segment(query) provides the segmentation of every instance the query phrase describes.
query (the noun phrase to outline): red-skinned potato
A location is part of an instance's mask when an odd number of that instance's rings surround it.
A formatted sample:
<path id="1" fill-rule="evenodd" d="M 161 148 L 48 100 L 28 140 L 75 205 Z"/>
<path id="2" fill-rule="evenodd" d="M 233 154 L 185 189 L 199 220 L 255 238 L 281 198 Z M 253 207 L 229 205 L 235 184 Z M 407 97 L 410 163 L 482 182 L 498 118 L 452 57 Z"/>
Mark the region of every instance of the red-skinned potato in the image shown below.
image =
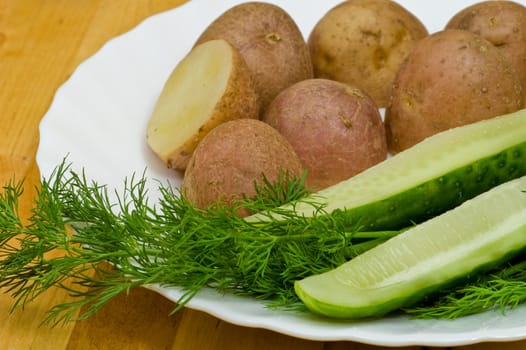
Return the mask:
<path id="1" fill-rule="evenodd" d="M 319 190 L 344 180 L 387 158 L 385 132 L 379 111 L 373 100 L 360 89 L 341 83 L 325 79 L 310 79 L 295 84 L 280 93 L 269 106 L 263 116 L 262 120 L 278 130 L 290 143 L 300 158 L 304 167 L 308 170 L 306 184 L 313 190 Z"/>
<path id="2" fill-rule="evenodd" d="M 512 112 L 522 108 L 524 99 L 521 84 L 516 72 L 495 46 L 480 36 L 468 31 L 460 30 L 445 30 L 433 34 L 418 43 L 396 76 L 390 105 L 386 108 L 385 123 L 389 150 L 393 153 L 399 152 L 412 146 L 428 137 L 441 131 Z"/>
<path id="3" fill-rule="evenodd" d="M 245 196 L 249 198 L 256 194 L 255 183 L 261 184 L 264 178 L 273 183 L 278 181 L 280 177 L 286 175 L 290 178 L 298 178 L 302 176 L 303 170 L 300 160 L 287 140 L 277 131 L 262 121 L 253 119 L 239 119 L 221 124 L 208 133 L 194 151 L 186 170 L 182 185 L 182 192 L 185 197 L 198 208 L 204 209 L 218 203 L 231 205 Z M 241 210 L 237 213 L 242 216 L 249 214 L 246 210 Z"/>
<path id="4" fill-rule="evenodd" d="M 212 39 L 223 39 L 228 41 L 238 50 L 245 60 L 250 70 L 258 92 L 263 110 L 280 91 L 296 82 L 313 77 L 313 71 L 311 59 L 307 45 L 297 25 L 291 16 L 279 6 L 263 2 L 246 2 L 232 7 L 220 15 L 205 29 L 197 40 L 196 45 Z"/>
<path id="5" fill-rule="evenodd" d="M 482 1 L 465 8 L 453 16 L 447 24 L 445 29 L 457 29 L 470 31 L 482 36 L 496 46 L 515 68 L 522 82 L 523 90 L 526 89 L 526 6 L 516 2 L 510 1 Z"/>

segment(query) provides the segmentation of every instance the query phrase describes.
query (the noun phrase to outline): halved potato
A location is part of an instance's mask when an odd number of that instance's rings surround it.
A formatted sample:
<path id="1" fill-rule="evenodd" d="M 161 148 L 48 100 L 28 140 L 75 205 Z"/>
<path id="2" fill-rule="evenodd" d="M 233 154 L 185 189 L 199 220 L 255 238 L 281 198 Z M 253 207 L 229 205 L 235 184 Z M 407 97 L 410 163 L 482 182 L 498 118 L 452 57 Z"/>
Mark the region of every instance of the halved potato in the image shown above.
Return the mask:
<path id="1" fill-rule="evenodd" d="M 147 142 L 151 149 L 171 168 L 184 170 L 196 146 L 209 131 L 218 125 L 226 121 L 241 118 L 259 118 L 259 107 L 258 98 L 246 63 L 234 47 L 224 40 L 213 40 L 194 47 L 176 66 L 163 88 L 147 126 Z"/>

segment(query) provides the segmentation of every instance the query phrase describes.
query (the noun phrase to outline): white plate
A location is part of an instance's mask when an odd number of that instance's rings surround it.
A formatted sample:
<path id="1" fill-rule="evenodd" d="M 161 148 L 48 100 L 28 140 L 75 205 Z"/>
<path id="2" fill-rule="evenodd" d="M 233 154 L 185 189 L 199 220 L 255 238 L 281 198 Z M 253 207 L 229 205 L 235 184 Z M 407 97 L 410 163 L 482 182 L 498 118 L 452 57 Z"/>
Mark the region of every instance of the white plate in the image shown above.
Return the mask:
<path id="1" fill-rule="evenodd" d="M 40 125 L 40 144 L 36 159 L 44 178 L 67 156 L 77 170 L 84 168 L 92 179 L 120 189 L 125 178 L 134 172 L 141 173 L 146 169 L 146 175 L 153 179 L 165 179 L 176 185 L 180 184 L 180 178 L 174 173 L 165 169 L 161 163 L 149 150 L 145 142 L 145 125 L 164 83 L 174 66 L 187 52 L 206 25 L 229 7 L 242 1 L 238 0 L 193 0 L 183 6 L 151 17 L 131 31 L 112 40 L 93 56 L 81 64 L 69 80 L 58 90 L 51 106 Z M 202 291 L 187 306 L 202 310 L 228 322 L 251 327 L 261 327 L 297 337 L 316 340 L 349 340 L 378 345 L 397 346 L 409 345 L 452 346 L 488 341 L 508 341 L 526 338 L 526 306 L 505 314 L 489 312 L 452 321 L 418 321 L 399 316 L 361 322 L 332 322 L 309 315 L 267 309 L 263 304 L 252 299 L 220 294 L 208 289 Z M 455 12 L 474 2 L 469 0 L 445 1 L 400 0 L 399 2 L 420 18 L 431 33 L 440 30 Z M 319 17 L 341 0 L 272 0 L 291 14 L 307 37 Z M 179 290 L 150 286 L 154 290 L 174 301 L 181 295 Z M 155 184 L 151 182 L 153 199 L 156 199 Z"/>

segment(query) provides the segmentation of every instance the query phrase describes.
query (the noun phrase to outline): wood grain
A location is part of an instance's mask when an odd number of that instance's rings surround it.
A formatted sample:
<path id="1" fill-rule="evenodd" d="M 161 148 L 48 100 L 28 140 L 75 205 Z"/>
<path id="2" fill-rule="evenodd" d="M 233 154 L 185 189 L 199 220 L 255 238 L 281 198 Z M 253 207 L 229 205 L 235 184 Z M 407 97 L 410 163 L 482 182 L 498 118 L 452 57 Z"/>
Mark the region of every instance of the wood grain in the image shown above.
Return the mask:
<path id="1" fill-rule="evenodd" d="M 151 15 L 180 5 L 185 0 L 139 0 L 127 1 L 93 0 L 0 0 L 0 151 L 0 180 L 2 184 L 13 179 L 25 179 L 26 191 L 20 207 L 24 215 L 29 213 L 34 189 L 39 183 L 39 175 L 35 160 L 39 137 L 38 125 L 51 103 L 55 92 L 68 78 L 82 61 L 97 52 L 108 40 L 129 30 Z M 186 309 L 174 315 L 169 315 L 175 304 L 155 293 L 139 287 L 109 302 L 103 310 L 87 320 L 52 328 L 39 326 L 47 310 L 53 305 L 67 301 L 68 297 L 63 291 L 50 290 L 24 309 L 10 312 L 13 299 L 5 293 L 0 293 L 0 349 L 153 349 L 242 350 L 281 349 L 310 350 L 376 350 L 388 348 L 349 342 L 320 342 L 298 339 L 266 330 L 249 328 L 229 324 L 202 312 Z M 526 349 L 526 341 L 500 344 L 480 344 L 458 348 L 472 350 L 495 349 Z M 399 349 L 424 349 L 417 346 Z"/>

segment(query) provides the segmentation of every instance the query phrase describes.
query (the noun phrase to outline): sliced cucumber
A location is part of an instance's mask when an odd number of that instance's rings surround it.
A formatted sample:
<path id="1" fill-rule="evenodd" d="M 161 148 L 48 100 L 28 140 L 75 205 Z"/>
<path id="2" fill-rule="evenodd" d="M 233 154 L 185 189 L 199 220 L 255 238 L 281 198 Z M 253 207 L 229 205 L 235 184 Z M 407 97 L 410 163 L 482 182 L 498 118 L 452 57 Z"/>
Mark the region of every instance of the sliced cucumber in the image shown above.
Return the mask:
<path id="1" fill-rule="evenodd" d="M 328 272 L 306 278 L 295 283 L 296 293 L 309 309 L 320 314 L 337 318 L 355 318 L 380 316 L 391 311 L 411 304 L 444 285 L 457 280 L 476 271 L 502 262 L 526 246 L 526 192 L 526 177 L 522 177 L 496 187 L 443 214 L 414 227 L 336 268 Z"/>
<path id="2" fill-rule="evenodd" d="M 314 194 L 317 202 L 323 203 L 327 212 L 338 211 L 350 225 L 358 223 L 366 230 L 385 229 L 396 229 L 420 222 L 437 215 L 499 184 L 526 174 L 526 109 L 514 113 L 456 128 L 434 135 L 413 147 L 390 158 L 347 180 Z M 313 216 L 314 210 L 311 205 L 304 203 L 296 203 L 295 211 L 306 216 Z"/>

